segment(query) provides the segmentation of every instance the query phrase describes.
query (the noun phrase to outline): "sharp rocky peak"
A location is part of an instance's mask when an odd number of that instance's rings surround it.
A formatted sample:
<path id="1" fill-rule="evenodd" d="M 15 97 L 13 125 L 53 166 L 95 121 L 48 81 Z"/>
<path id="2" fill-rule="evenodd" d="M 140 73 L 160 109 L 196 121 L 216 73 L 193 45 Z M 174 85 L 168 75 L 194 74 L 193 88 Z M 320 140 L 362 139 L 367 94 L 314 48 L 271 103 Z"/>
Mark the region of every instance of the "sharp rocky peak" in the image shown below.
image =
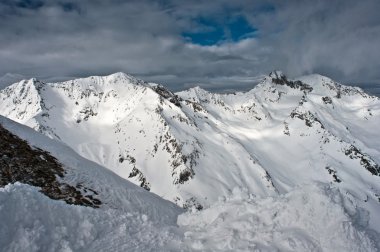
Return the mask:
<path id="1" fill-rule="evenodd" d="M 313 89 L 311 86 L 299 80 L 290 80 L 280 71 L 274 71 L 269 74 L 269 78 L 272 82 L 273 83 L 277 85 L 284 85 L 294 89 L 299 89 L 304 92 L 307 93 L 311 92 Z"/>
<path id="2" fill-rule="evenodd" d="M 275 70 L 271 72 L 270 71 L 269 77 L 276 79 L 285 79 L 286 81 L 287 77 L 283 73 L 282 71 Z"/>
<path id="3" fill-rule="evenodd" d="M 11 95 L 10 94 L 12 93 L 17 94 L 24 97 L 29 95 L 32 93 L 40 94 L 39 93 L 42 87 L 46 85 L 45 83 L 41 81 L 36 78 L 30 78 L 32 79 L 28 79 L 22 80 L 11 85 L 1 90 L 2 93 Z"/>
<path id="4" fill-rule="evenodd" d="M 41 81 L 36 78 L 32 78 L 28 79 L 25 79 L 13 84 L 13 85 L 10 86 L 16 85 L 27 86 L 35 86 L 37 89 L 43 86 L 44 84 L 45 86 L 45 83 Z"/>
<path id="5" fill-rule="evenodd" d="M 162 85 L 154 83 L 150 83 L 150 87 L 157 93 L 164 98 L 168 99 L 169 98 L 173 97 L 174 95 L 171 91 Z"/>

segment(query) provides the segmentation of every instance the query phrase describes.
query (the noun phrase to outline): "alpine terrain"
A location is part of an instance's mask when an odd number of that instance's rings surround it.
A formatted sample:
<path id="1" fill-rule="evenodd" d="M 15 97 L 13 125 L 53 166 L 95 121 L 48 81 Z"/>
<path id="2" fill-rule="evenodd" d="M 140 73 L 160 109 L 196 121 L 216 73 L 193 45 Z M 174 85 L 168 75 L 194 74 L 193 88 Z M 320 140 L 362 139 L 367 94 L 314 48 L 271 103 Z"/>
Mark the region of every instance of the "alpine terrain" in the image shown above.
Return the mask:
<path id="1" fill-rule="evenodd" d="M 23 80 L 0 90 L 0 166 L 0 220 L 7 225 L 0 226 L 0 250 L 9 251 L 126 251 L 174 251 L 185 250 L 216 251 L 377 251 L 380 247 L 380 117 L 380 98 L 364 93 L 360 88 L 346 86 L 320 75 L 308 75 L 292 80 L 275 70 L 249 91 L 226 94 L 211 93 L 198 87 L 175 93 L 158 84 L 146 82 L 123 73 L 117 73 L 107 76 L 97 76 L 56 83 L 45 83 L 35 79 Z"/>

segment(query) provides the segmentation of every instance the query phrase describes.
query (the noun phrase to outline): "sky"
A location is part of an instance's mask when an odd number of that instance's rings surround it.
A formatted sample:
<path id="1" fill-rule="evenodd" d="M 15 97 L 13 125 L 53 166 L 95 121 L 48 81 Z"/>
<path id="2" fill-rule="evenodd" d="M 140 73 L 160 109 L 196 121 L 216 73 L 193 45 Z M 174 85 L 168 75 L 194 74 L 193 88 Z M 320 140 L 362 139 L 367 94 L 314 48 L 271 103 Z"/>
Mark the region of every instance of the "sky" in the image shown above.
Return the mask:
<path id="1" fill-rule="evenodd" d="M 305 74 L 318 73 L 343 83 L 357 85 L 380 93 L 380 0 L 286 0 L 217 0 L 213 1 L 189 0 L 80 0 L 0 0 L 0 76 L 7 80 L 14 76 L 35 77 L 47 81 L 63 80 L 94 75 L 105 75 L 120 71 L 133 75 L 147 81 L 161 83 L 176 91 L 198 85 L 213 91 L 247 90 L 253 87 L 262 76 L 274 70 L 280 70 L 292 78 Z"/>

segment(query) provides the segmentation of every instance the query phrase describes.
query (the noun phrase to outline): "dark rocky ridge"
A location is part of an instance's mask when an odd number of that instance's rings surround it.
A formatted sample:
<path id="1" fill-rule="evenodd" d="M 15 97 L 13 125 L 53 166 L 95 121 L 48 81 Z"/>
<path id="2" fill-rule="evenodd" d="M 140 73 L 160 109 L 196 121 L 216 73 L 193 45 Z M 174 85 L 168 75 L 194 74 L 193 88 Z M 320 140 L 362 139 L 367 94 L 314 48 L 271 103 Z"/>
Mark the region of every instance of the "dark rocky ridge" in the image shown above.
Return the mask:
<path id="1" fill-rule="evenodd" d="M 345 150 L 345 155 L 350 157 L 352 159 L 360 159 L 360 164 L 366 169 L 373 175 L 380 176 L 380 166 L 373 161 L 369 156 L 363 153 L 357 148 L 355 146 L 351 145 L 348 149 Z"/>
<path id="2" fill-rule="evenodd" d="M 140 170 L 135 167 L 134 167 L 129 175 L 129 178 L 137 177 L 140 182 L 140 186 L 148 191 L 150 191 L 150 184 L 146 179 L 146 178 Z"/>
<path id="3" fill-rule="evenodd" d="M 63 167 L 56 158 L 52 156 L 47 152 L 38 148 L 33 148 L 25 141 L 14 135 L 0 125 L 0 188 L 8 184 L 18 182 L 42 188 L 40 191 L 51 199 L 58 200 L 62 200 L 69 204 L 80 205 L 97 208 L 101 205 L 101 201 L 96 198 L 97 192 L 80 184 L 73 186 L 66 183 L 62 182 L 60 178 L 64 178 L 66 172 Z"/>
<path id="4" fill-rule="evenodd" d="M 165 99 L 167 99 L 172 103 L 178 107 L 181 107 L 180 101 L 181 103 L 182 99 L 181 98 L 174 94 L 170 91 L 161 85 L 156 85 L 158 86 L 152 86 L 151 88 L 158 94 Z"/>
<path id="5" fill-rule="evenodd" d="M 304 92 L 307 93 L 311 92 L 313 89 L 311 86 L 298 80 L 294 81 L 288 80 L 286 76 L 280 72 L 275 71 L 270 73 L 269 76 L 272 80 L 272 82 L 278 85 L 285 85 L 295 89 L 299 89 Z"/>

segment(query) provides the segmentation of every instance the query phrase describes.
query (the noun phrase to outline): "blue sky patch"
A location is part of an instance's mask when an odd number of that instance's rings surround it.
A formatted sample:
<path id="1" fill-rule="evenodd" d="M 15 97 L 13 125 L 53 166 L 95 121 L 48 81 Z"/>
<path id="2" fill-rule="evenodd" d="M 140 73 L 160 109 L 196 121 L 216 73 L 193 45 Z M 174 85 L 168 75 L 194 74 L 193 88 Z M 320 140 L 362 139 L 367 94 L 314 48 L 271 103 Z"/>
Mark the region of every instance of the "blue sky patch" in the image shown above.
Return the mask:
<path id="1" fill-rule="evenodd" d="M 223 22 L 218 22 L 212 19 L 201 18 L 197 18 L 196 23 L 200 26 L 193 30 L 195 31 L 186 32 L 182 33 L 182 36 L 189 41 L 195 44 L 204 45 L 204 46 L 217 44 L 224 41 L 231 41 L 236 42 L 242 39 L 249 37 L 253 37 L 256 35 L 257 29 L 251 26 L 243 16 L 234 16 L 229 18 Z"/>

